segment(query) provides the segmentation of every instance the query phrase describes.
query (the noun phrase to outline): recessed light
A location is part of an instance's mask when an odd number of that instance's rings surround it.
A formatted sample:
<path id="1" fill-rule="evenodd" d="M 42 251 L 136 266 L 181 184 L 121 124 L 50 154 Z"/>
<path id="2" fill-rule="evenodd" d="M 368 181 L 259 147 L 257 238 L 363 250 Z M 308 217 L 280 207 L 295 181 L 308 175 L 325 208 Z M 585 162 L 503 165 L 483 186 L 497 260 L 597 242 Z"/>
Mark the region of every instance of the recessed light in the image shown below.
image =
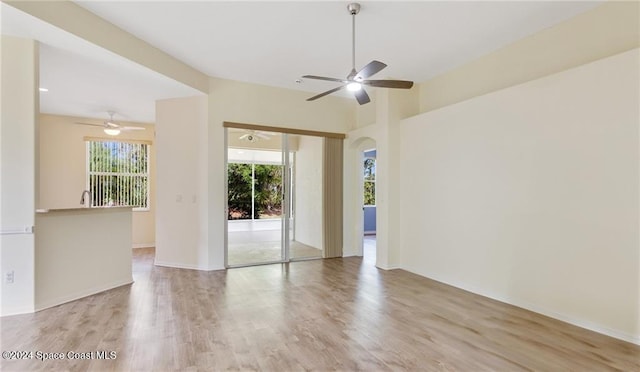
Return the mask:
<path id="1" fill-rule="evenodd" d="M 43 87 L 39 88 L 39 91 L 42 92 L 48 92 L 48 89 L 46 88 L 41 88 Z"/>

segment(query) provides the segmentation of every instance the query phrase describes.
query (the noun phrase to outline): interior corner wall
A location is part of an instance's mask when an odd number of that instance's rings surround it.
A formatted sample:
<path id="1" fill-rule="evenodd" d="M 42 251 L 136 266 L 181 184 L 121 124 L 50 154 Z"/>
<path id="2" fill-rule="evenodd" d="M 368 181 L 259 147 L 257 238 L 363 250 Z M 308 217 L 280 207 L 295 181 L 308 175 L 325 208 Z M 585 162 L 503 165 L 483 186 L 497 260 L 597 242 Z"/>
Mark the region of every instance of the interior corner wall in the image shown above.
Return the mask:
<path id="1" fill-rule="evenodd" d="M 207 95 L 191 97 L 162 100 L 156 102 L 156 171 L 157 175 L 156 190 L 156 250 L 155 265 L 204 270 L 209 269 L 208 256 L 207 206 L 208 200 L 206 181 L 207 169 L 206 140 L 208 109 Z"/>
<path id="2" fill-rule="evenodd" d="M 322 223 L 323 197 L 322 189 L 323 181 L 323 141 L 322 137 L 300 136 L 298 142 L 299 146 L 295 156 L 294 195 L 295 241 L 319 249 L 323 248 L 322 236 L 321 231 L 323 231 Z"/>
<path id="3" fill-rule="evenodd" d="M 640 344 L 640 194 L 639 126 L 640 120 L 640 51 L 636 49 L 539 79 L 491 93 L 403 120 L 400 129 L 400 206 L 402 210 L 402 267 L 424 276 L 625 340 Z"/>
<path id="4" fill-rule="evenodd" d="M 0 270 L 1 275 L 0 308 L 0 316 L 34 312 L 34 235 L 31 230 L 35 224 L 35 204 L 38 192 L 37 177 L 37 114 L 39 110 L 39 68 L 38 43 L 32 40 L 1 35 L 0 54 L 1 73 L 0 126 L 0 230 Z M 5 279 L 8 273 L 13 275 L 13 283 L 8 283 Z"/>
<path id="5" fill-rule="evenodd" d="M 86 189 L 86 146 L 85 137 L 103 138 L 115 140 L 145 140 L 153 143 L 150 149 L 150 178 L 151 182 L 150 195 L 150 205 L 148 211 L 133 211 L 132 216 L 132 241 L 134 247 L 155 246 L 155 196 L 156 176 L 155 172 L 156 152 L 154 141 L 155 126 L 150 124 L 127 122 L 121 122 L 126 125 L 143 126 L 147 130 L 141 131 L 124 132 L 116 137 L 105 135 L 102 128 L 74 124 L 78 122 L 100 123 L 98 119 L 46 114 L 40 114 L 38 125 L 40 133 L 40 139 L 38 144 L 40 163 L 39 171 L 40 197 L 37 206 L 42 209 L 73 208 L 80 206 L 80 199 L 82 191 Z"/>

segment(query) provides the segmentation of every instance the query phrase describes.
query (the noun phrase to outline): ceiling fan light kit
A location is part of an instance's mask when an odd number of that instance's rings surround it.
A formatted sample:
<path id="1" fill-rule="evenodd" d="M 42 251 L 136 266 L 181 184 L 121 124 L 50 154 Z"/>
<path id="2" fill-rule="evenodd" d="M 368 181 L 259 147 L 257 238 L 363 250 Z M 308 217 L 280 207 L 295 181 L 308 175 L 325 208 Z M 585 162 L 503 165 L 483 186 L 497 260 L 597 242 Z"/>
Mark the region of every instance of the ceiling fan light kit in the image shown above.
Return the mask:
<path id="1" fill-rule="evenodd" d="M 113 136 L 119 135 L 121 131 L 119 130 L 121 129 L 113 128 L 106 128 L 103 130 L 105 134 Z"/>
<path id="2" fill-rule="evenodd" d="M 381 88 L 410 89 L 413 85 L 413 81 L 397 80 L 369 80 L 367 79 L 384 69 L 387 65 L 379 61 L 373 60 L 358 71 L 355 68 L 355 17 L 359 12 L 362 6 L 358 3 L 349 3 L 347 9 L 352 17 L 352 68 L 346 79 L 342 79 L 312 75 L 304 75 L 303 78 L 327 81 L 342 83 L 342 85 L 314 96 L 307 99 L 307 101 L 313 101 L 320 98 L 345 88 L 349 91 L 353 92 L 356 99 L 360 105 L 370 102 L 369 96 L 364 89 L 364 85 Z"/>

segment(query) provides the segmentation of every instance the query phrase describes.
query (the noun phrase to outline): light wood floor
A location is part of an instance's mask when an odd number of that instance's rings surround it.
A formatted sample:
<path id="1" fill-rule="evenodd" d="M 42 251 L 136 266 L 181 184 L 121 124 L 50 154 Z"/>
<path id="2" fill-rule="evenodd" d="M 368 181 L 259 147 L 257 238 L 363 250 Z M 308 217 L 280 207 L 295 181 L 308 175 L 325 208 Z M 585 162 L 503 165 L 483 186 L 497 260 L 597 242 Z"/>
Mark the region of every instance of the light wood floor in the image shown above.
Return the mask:
<path id="1" fill-rule="evenodd" d="M 483 370 L 516 371 L 522 370 L 561 371 L 640 370 L 640 347 L 575 327 L 517 308 L 450 287 L 401 270 L 382 271 L 360 258 L 318 260 L 209 272 L 153 267 L 153 249 L 137 249 L 134 256 L 134 284 L 33 314 L 1 318 L 2 350 L 25 350 L 53 352 L 111 350 L 118 352 L 116 360 L 70 361 L 0 361 L 2 371 L 49 370 L 63 371 L 106 370 L 130 371 L 247 370 L 287 371 L 308 370 L 354 370 L 377 371 L 393 370 L 476 371 Z"/>

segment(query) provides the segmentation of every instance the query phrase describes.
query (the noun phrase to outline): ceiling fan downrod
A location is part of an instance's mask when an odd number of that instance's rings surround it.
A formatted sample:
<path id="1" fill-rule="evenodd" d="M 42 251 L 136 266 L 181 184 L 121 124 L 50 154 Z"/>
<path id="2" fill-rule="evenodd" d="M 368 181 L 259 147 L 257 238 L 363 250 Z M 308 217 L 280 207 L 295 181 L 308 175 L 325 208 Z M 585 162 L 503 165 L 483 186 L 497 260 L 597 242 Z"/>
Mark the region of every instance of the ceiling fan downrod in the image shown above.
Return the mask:
<path id="1" fill-rule="evenodd" d="M 355 17 L 359 12 L 361 7 L 359 3 L 349 3 L 347 8 L 352 17 L 352 69 L 349 75 L 348 79 L 353 78 L 357 73 L 355 66 Z"/>

